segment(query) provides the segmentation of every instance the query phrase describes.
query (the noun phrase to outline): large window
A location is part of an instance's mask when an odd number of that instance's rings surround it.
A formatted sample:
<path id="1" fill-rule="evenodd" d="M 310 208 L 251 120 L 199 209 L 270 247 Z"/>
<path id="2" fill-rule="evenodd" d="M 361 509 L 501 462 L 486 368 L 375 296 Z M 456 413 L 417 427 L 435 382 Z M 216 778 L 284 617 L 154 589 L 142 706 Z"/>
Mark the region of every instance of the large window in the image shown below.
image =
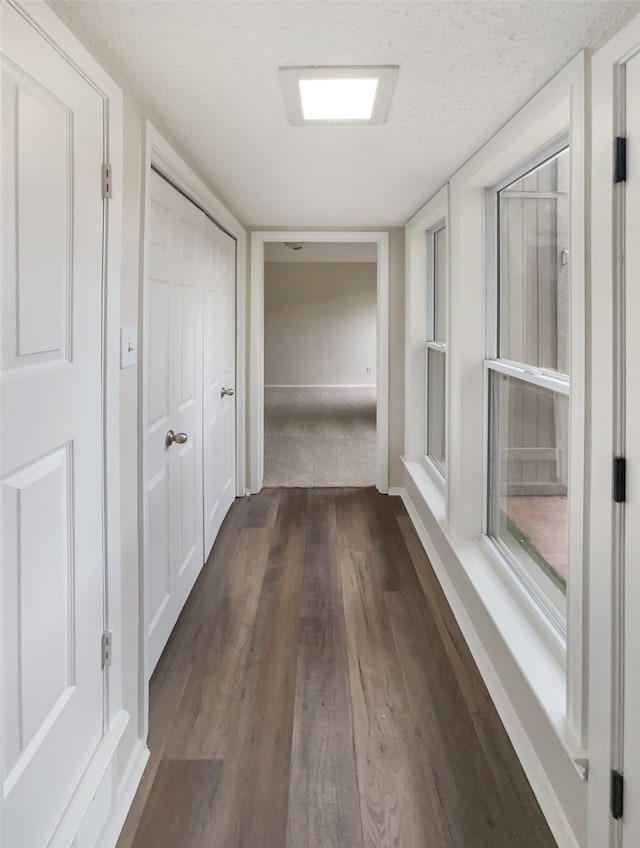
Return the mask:
<path id="1" fill-rule="evenodd" d="M 566 619 L 566 598 L 569 558 L 568 499 L 570 328 L 569 301 L 569 148 L 564 148 L 492 193 L 496 238 L 494 286 L 488 313 L 490 347 L 487 360 L 489 403 L 488 533 L 521 578 L 556 621 L 563 625 Z"/>
<path id="2" fill-rule="evenodd" d="M 446 248 L 446 228 L 443 222 L 427 232 L 427 331 L 425 372 L 426 376 L 425 401 L 425 454 L 432 462 L 441 475 L 445 475 L 445 428 L 446 424 L 445 413 L 446 402 L 445 387 L 446 363 L 446 272 L 447 265 Z"/>

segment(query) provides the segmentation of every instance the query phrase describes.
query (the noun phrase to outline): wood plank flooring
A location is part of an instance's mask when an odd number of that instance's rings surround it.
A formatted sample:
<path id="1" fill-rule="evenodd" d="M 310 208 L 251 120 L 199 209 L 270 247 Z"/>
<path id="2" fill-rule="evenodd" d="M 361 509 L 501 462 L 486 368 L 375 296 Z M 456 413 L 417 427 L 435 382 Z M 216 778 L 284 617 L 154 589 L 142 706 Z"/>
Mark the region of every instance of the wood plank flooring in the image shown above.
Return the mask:
<path id="1" fill-rule="evenodd" d="M 117 848 L 515 848 L 550 848 L 556 846 L 401 501 L 369 489 L 267 489 L 234 504 L 150 682 L 150 758 Z"/>

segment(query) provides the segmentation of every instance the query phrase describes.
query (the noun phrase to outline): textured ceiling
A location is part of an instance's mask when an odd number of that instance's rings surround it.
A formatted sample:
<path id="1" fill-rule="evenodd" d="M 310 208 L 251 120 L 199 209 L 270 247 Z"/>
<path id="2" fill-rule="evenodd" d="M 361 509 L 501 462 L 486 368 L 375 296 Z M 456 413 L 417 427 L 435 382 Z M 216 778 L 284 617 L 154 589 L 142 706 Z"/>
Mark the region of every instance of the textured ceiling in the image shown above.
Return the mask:
<path id="1" fill-rule="evenodd" d="M 127 90 L 168 128 L 223 199 L 247 226 L 399 226 L 447 180 L 451 174 L 583 46 L 587 45 L 621 15 L 640 3 L 526 0 L 522 2 L 276 2 L 110 2 L 52 2 L 52 6 Z M 387 122 L 384 126 L 332 127 L 291 127 L 287 121 L 278 76 L 280 65 L 351 65 L 398 64 L 400 71 Z"/>

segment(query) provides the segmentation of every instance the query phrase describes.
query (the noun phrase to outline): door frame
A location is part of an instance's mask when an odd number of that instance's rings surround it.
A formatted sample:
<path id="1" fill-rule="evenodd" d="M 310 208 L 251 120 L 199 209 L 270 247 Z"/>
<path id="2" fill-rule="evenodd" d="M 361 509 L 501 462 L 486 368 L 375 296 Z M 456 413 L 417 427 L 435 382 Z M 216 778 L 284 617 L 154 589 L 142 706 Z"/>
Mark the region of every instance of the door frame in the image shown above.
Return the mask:
<path id="1" fill-rule="evenodd" d="M 624 549 L 624 504 L 613 503 L 611 484 L 612 456 L 625 454 L 624 360 L 626 355 L 624 333 L 625 314 L 624 293 L 625 183 L 613 183 L 614 137 L 625 135 L 626 102 L 624 76 L 626 62 L 640 52 L 640 15 L 634 17 L 592 56 L 591 216 L 590 357 L 587 362 L 591 386 L 591 421 L 589 442 L 590 498 L 587 515 L 589 563 L 588 589 L 589 653 L 588 673 L 589 699 L 588 712 L 591 731 L 589 738 L 590 768 L 588 787 L 588 818 L 589 848 L 619 848 L 623 841 L 622 821 L 613 821 L 609 802 L 611 769 L 621 770 L 624 744 L 625 574 Z M 638 730 L 627 723 L 626 732 Z"/>
<path id="2" fill-rule="evenodd" d="M 139 307 L 138 432 L 139 464 L 138 486 L 140 574 L 139 645 L 140 695 L 139 736 L 145 740 L 148 735 L 148 647 L 147 642 L 148 622 L 149 563 L 144 544 L 148 522 L 143 495 L 145 475 L 145 456 L 144 447 L 145 413 L 143 406 L 143 388 L 148 377 L 148 369 L 144 354 L 144 317 L 146 313 L 146 278 L 148 266 L 147 243 L 152 168 L 157 171 L 216 222 L 236 240 L 236 424 L 236 496 L 246 496 L 245 446 L 246 386 L 246 268 L 247 234 L 242 225 L 175 150 L 150 121 L 145 120 L 143 133 L 140 240 L 141 258 L 139 288 Z"/>
<path id="3" fill-rule="evenodd" d="M 266 243 L 290 241 L 320 243 L 371 243 L 377 246 L 377 307 L 376 376 L 376 486 L 379 492 L 388 494 L 389 413 L 389 231 L 301 230 L 266 230 L 251 232 L 250 317 L 249 451 L 250 493 L 258 493 L 262 489 L 264 473 L 264 247 Z"/>
<path id="4" fill-rule="evenodd" d="M 122 706 L 122 659 L 120 491 L 120 336 L 121 253 L 123 178 L 123 99 L 121 89 L 46 3 L 24 3 L 19 0 L 7 0 L 7 6 L 13 7 L 44 40 L 51 44 L 67 63 L 74 68 L 99 96 L 103 104 L 103 161 L 111 165 L 112 198 L 103 202 L 102 309 L 102 388 L 103 500 L 103 582 L 104 610 L 103 629 L 113 634 L 111 664 L 104 668 L 103 736 L 52 837 L 51 848 L 71 843 L 110 764 L 130 718 Z"/>

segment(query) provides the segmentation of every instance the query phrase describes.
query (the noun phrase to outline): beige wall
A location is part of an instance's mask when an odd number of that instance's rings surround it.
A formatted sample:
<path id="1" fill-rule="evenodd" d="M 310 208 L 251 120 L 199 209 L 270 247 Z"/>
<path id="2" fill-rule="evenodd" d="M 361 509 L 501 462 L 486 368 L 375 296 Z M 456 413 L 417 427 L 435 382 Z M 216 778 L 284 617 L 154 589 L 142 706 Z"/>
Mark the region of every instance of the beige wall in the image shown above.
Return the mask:
<path id="1" fill-rule="evenodd" d="M 377 268 L 375 263 L 347 262 L 267 262 L 265 266 L 264 308 L 265 312 L 265 384 L 272 385 L 376 385 Z"/>

